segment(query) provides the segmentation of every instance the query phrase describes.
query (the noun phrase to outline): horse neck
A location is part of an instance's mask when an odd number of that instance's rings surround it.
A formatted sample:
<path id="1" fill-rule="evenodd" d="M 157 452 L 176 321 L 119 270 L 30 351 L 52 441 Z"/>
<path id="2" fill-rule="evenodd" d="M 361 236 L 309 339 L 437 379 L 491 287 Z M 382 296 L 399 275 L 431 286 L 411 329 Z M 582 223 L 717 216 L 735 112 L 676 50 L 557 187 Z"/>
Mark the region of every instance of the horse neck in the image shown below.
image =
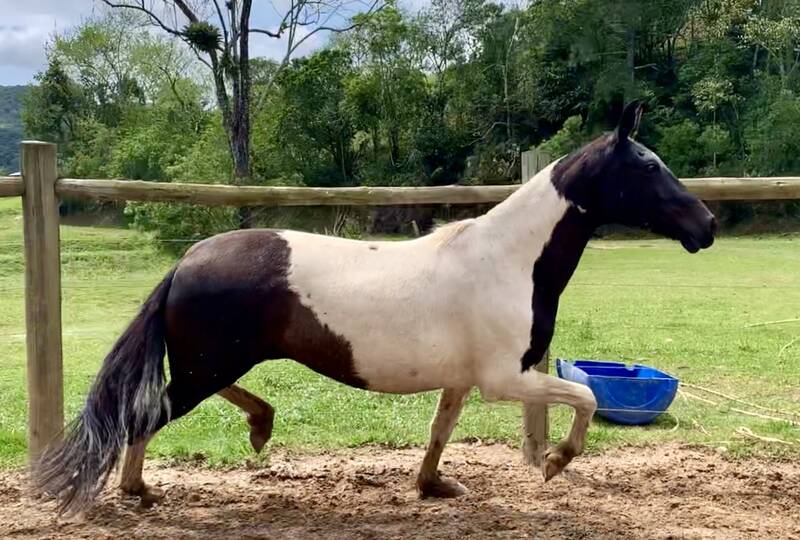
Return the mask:
<path id="1" fill-rule="evenodd" d="M 501 250 L 503 258 L 529 266 L 531 262 L 539 259 L 547 245 L 553 240 L 558 241 L 559 245 L 554 247 L 567 267 L 576 265 L 591 234 L 591 228 L 584 222 L 581 212 L 569 201 L 563 197 L 552 181 L 552 175 L 558 160 L 541 171 L 509 197 L 480 218 L 482 239 L 494 249 Z"/>

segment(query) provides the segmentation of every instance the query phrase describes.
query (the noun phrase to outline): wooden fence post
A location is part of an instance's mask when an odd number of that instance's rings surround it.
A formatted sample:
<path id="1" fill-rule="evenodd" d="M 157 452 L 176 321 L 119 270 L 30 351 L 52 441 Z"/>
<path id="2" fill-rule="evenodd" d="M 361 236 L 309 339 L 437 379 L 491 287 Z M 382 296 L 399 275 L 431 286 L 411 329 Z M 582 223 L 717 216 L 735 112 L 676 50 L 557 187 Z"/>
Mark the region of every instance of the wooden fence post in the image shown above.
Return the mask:
<path id="1" fill-rule="evenodd" d="M 523 407 L 523 451 L 526 459 L 530 465 L 539 467 L 542 456 L 548 447 L 549 421 L 548 408 L 548 404 L 538 405 L 533 405 L 525 403 Z M 545 354 L 544 359 L 534 368 L 539 372 L 548 374 L 550 356 L 549 355 L 549 349 Z"/>
<path id="2" fill-rule="evenodd" d="M 54 190 L 57 177 L 56 148 L 54 144 L 25 140 L 22 144 L 22 173 L 24 186 L 23 203 L 25 267 L 26 327 L 28 394 L 28 455 L 31 462 L 37 458 L 48 444 L 61 435 L 64 420 L 63 405 L 60 260 L 58 201 Z"/>
<path id="3" fill-rule="evenodd" d="M 523 407 L 523 453 L 528 463 L 533 466 L 540 466 L 541 458 L 548 447 L 549 423 L 548 405 L 532 405 L 525 403 Z M 532 148 L 530 151 L 523 153 L 522 183 L 526 183 L 537 173 L 549 164 L 550 160 L 548 156 L 537 148 Z M 550 355 L 549 349 L 545 351 L 544 357 L 534 369 L 547 375 L 549 368 Z"/>

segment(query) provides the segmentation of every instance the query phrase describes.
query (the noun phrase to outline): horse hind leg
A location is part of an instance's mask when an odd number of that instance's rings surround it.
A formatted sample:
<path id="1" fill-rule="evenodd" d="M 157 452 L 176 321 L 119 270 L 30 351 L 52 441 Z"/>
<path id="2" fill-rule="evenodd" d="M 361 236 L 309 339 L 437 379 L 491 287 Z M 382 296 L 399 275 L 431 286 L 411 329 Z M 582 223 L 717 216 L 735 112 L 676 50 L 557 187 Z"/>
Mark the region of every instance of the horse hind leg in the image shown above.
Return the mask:
<path id="1" fill-rule="evenodd" d="M 450 498 L 456 497 L 467 493 L 467 489 L 455 480 L 443 478 L 439 475 L 438 466 L 442 452 L 455 426 L 469 392 L 469 388 L 465 389 L 444 389 L 440 397 L 435 418 L 431 424 L 431 437 L 416 482 L 418 492 L 421 497 Z"/>
<path id="2" fill-rule="evenodd" d="M 266 443 L 271 437 L 275 412 L 273 407 L 267 402 L 237 385 L 232 385 L 219 391 L 218 395 L 235 405 L 247 413 L 247 420 L 250 427 L 250 442 L 256 453 L 260 453 Z"/>
<path id="3" fill-rule="evenodd" d="M 158 503 L 164 498 L 164 491 L 145 483 L 143 477 L 143 469 L 146 447 L 158 431 L 172 419 L 171 407 L 163 401 L 170 401 L 170 391 L 174 384 L 169 383 L 165 391 L 166 399 L 162 401 L 162 406 L 159 420 L 153 431 L 135 441 L 130 435 L 124 454 L 122 468 L 119 480 L 119 488 L 124 494 L 140 498 L 141 507 L 149 508 Z"/>
<path id="4" fill-rule="evenodd" d="M 171 370 L 173 377 L 166 389 L 166 400 L 170 405 L 162 407 L 161 417 L 158 424 L 152 432 L 138 440 L 129 441 L 124 458 L 119 487 L 126 494 L 139 497 L 142 506 L 146 508 L 161 501 L 164 496 L 164 492 L 145 483 L 143 476 L 143 468 L 145 453 L 147 445 L 160 428 L 169 422 L 178 419 L 192 410 L 205 399 L 222 390 L 227 383 L 217 382 L 217 379 L 199 374 L 189 375 L 190 372 L 177 370 L 179 364 L 175 363 L 171 367 L 176 368 Z M 236 377 L 230 374 L 230 379 L 235 380 L 244 373 L 236 373 Z"/>
<path id="5" fill-rule="evenodd" d="M 133 444 L 129 444 L 126 449 L 120 481 L 119 487 L 124 494 L 139 497 L 142 506 L 148 508 L 161 501 L 164 496 L 164 491 L 149 485 L 144 482 L 142 474 L 146 447 L 153 435 L 151 435 Z"/>

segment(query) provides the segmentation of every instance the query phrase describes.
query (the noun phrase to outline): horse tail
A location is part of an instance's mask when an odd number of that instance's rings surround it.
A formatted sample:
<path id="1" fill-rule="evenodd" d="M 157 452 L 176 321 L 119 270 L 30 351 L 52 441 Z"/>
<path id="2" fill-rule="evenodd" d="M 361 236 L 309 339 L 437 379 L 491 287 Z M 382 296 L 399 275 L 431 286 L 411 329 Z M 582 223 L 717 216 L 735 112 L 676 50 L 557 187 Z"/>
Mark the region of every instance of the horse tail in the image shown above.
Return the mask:
<path id="1" fill-rule="evenodd" d="M 163 362 L 166 348 L 164 312 L 166 300 L 175 272 L 174 268 L 153 291 L 136 316 L 108 354 L 90 390 L 84 407 L 76 419 L 67 426 L 63 440 L 51 445 L 32 466 L 32 485 L 34 492 L 57 499 L 59 513 L 73 514 L 85 508 L 100 492 L 117 463 L 124 445 L 152 433 L 170 417 L 169 403 L 164 393 L 165 381 Z"/>

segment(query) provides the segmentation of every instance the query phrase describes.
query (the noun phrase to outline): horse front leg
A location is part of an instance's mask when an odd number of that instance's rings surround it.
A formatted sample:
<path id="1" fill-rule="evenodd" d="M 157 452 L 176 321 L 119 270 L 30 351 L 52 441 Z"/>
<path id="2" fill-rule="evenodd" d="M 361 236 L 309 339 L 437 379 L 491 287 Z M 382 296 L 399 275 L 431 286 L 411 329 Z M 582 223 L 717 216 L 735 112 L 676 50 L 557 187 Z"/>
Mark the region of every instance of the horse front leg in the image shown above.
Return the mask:
<path id="1" fill-rule="evenodd" d="M 421 497 L 450 498 L 457 497 L 466 493 L 467 489 L 455 480 L 442 478 L 439 473 L 438 466 L 442 452 L 456 424 L 470 389 L 449 389 L 445 388 L 439 398 L 437 411 L 430 428 L 430 440 L 416 482 L 417 488 Z"/>
<path id="2" fill-rule="evenodd" d="M 545 451 L 541 457 L 540 464 L 544 480 L 547 481 L 561 472 L 572 459 L 583 452 L 587 430 L 597 406 L 594 395 L 587 386 L 561 379 L 531 370 L 523 373 L 510 371 L 504 374 L 492 373 L 479 387 L 485 400 L 514 400 L 523 402 L 527 412 L 532 406 L 556 403 L 566 404 L 574 408 L 575 414 L 569 435 L 555 446 Z M 526 422 L 531 418 L 526 413 Z"/>
<path id="3" fill-rule="evenodd" d="M 542 406 L 536 404 L 523 402 L 523 455 L 528 465 L 536 467 L 540 467 L 542 458 L 548 449 L 548 444 L 546 440 L 542 441 L 536 440 L 535 436 L 543 431 L 547 433 L 547 428 L 542 426 L 543 421 L 547 425 L 547 419 L 541 414 Z"/>

